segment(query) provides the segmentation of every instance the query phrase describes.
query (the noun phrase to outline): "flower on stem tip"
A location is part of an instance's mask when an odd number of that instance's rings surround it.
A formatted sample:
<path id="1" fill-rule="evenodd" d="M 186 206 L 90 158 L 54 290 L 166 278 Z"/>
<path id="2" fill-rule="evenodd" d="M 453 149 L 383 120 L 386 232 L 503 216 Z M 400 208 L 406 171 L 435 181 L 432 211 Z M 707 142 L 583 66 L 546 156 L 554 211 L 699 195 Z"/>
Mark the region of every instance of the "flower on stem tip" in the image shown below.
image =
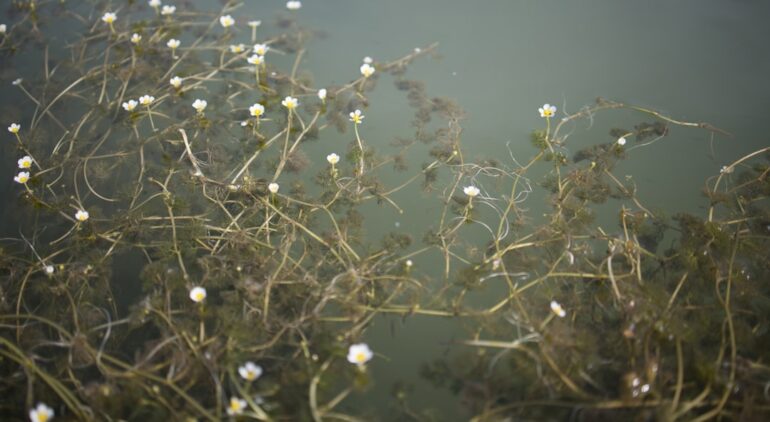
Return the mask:
<path id="1" fill-rule="evenodd" d="M 90 216 L 88 212 L 84 210 L 78 210 L 75 215 L 76 220 L 80 222 L 84 222 L 89 219 Z"/>
<path id="2" fill-rule="evenodd" d="M 108 24 L 112 24 L 117 18 L 116 14 L 111 12 L 106 12 L 102 17 L 102 21 Z"/>
<path id="3" fill-rule="evenodd" d="M 54 410 L 50 407 L 43 403 L 38 403 L 37 406 L 29 411 L 30 422 L 47 422 L 54 418 Z"/>
<path id="4" fill-rule="evenodd" d="M 264 114 L 265 109 L 263 108 L 265 107 L 260 104 L 253 104 L 253 105 L 249 107 L 249 112 L 251 116 L 259 118 L 260 117 Z"/>
<path id="5" fill-rule="evenodd" d="M 138 102 L 137 101 L 133 99 L 123 103 L 122 106 L 126 111 L 130 112 L 134 110 L 138 104 Z"/>
<path id="6" fill-rule="evenodd" d="M 262 64 L 264 61 L 264 57 L 257 54 L 254 54 L 246 59 L 249 64 L 258 65 Z"/>
<path id="7" fill-rule="evenodd" d="M 154 8 L 160 7 L 161 5 L 161 0 L 149 0 L 148 5 Z"/>
<path id="8" fill-rule="evenodd" d="M 276 194 L 277 193 L 279 189 L 279 185 L 277 183 L 273 182 L 268 185 L 268 189 L 272 194 Z"/>
<path id="9" fill-rule="evenodd" d="M 249 27 L 255 28 L 261 25 L 261 21 L 259 20 L 255 21 L 249 21 L 248 24 Z"/>
<path id="10" fill-rule="evenodd" d="M 325 100 L 327 96 L 327 89 L 323 88 L 321 89 L 319 89 L 317 94 L 319 98 L 321 101 L 325 101 Z"/>
<path id="11" fill-rule="evenodd" d="M 0 34 L 5 34 L 7 30 L 7 25 L 5 24 L 0 24 Z"/>
<path id="12" fill-rule="evenodd" d="M 373 352 L 366 343 L 362 343 L 350 345 L 347 356 L 347 360 L 351 363 L 361 366 L 365 365 L 373 356 Z"/>
<path id="13" fill-rule="evenodd" d="M 625 137 L 621 137 L 617 139 L 617 144 L 621 146 L 623 146 L 625 145 L 627 141 Z"/>
<path id="14" fill-rule="evenodd" d="M 25 184 L 29 181 L 30 175 L 30 174 L 31 173 L 22 171 L 23 172 L 20 172 L 14 177 L 14 181 L 21 184 Z"/>
<path id="15" fill-rule="evenodd" d="M 227 410 L 227 415 L 234 416 L 242 414 L 248 403 L 244 400 L 236 397 L 232 397 L 229 402 Z"/>
<path id="16" fill-rule="evenodd" d="M 554 116 L 556 111 L 556 107 L 547 103 L 538 109 L 541 117 L 545 117 L 547 118 L 552 117 Z"/>
<path id="17" fill-rule="evenodd" d="M 161 10 L 161 15 L 171 15 L 175 13 L 176 9 L 176 7 L 172 5 L 164 5 Z"/>
<path id="18" fill-rule="evenodd" d="M 375 68 L 369 64 L 368 63 L 364 63 L 360 68 L 360 73 L 366 78 L 370 77 L 375 71 Z"/>
<path id="19" fill-rule="evenodd" d="M 137 44 L 141 41 L 142 37 L 141 35 L 137 33 L 133 33 L 130 39 L 131 43 L 136 44 Z"/>
<path id="20" fill-rule="evenodd" d="M 253 47 L 253 51 L 258 55 L 263 56 L 268 52 L 270 48 L 265 44 L 255 44 Z"/>
<path id="21" fill-rule="evenodd" d="M 234 45 L 230 45 L 229 48 L 230 52 L 234 54 L 238 54 L 243 52 L 244 50 L 245 52 L 245 45 L 241 43 L 241 44 Z"/>
<path id="22" fill-rule="evenodd" d="M 297 10 L 301 8 L 302 6 L 301 1 L 288 1 L 286 4 L 287 9 L 292 10 Z"/>
<path id="23" fill-rule="evenodd" d="M 178 89 L 179 88 L 181 87 L 183 81 L 180 77 L 176 76 L 175 76 L 171 78 L 169 82 L 173 87 Z"/>
<path id="24" fill-rule="evenodd" d="M 203 113 L 207 106 L 207 101 L 205 100 L 197 99 L 193 102 L 192 107 L 199 113 Z"/>
<path id="25" fill-rule="evenodd" d="M 44 272 L 45 270 L 46 274 L 51 275 L 55 272 L 55 267 L 52 265 L 46 265 L 44 268 Z"/>
<path id="26" fill-rule="evenodd" d="M 332 153 L 328 155 L 327 154 L 326 160 L 332 165 L 334 165 L 338 163 L 340 159 L 339 155 L 336 154 L 336 153 Z"/>
<path id="27" fill-rule="evenodd" d="M 20 131 L 21 127 L 20 125 L 16 123 L 12 123 L 8 128 L 8 131 L 11 133 L 16 134 Z"/>
<path id="28" fill-rule="evenodd" d="M 479 196 L 480 191 L 477 187 L 473 186 L 468 186 L 463 188 L 463 190 L 466 195 L 472 198 L 477 196 L 478 194 Z"/>
<path id="29" fill-rule="evenodd" d="M 356 124 L 360 124 L 364 118 L 365 117 L 360 110 L 356 109 L 355 111 L 350 113 L 350 121 L 355 123 Z"/>
<path id="30" fill-rule="evenodd" d="M 563 308 L 559 303 L 555 301 L 551 301 L 550 306 L 552 312 L 556 315 L 561 318 L 563 318 L 566 316 L 566 312 Z"/>
<path id="31" fill-rule="evenodd" d="M 189 296 L 191 300 L 197 303 L 199 303 L 206 299 L 207 295 L 206 289 L 202 287 L 198 286 L 196 286 L 191 289 L 189 293 Z"/>
<path id="32" fill-rule="evenodd" d="M 170 39 L 167 43 L 167 45 L 169 48 L 174 49 L 178 48 L 181 44 L 181 42 L 177 39 Z"/>
<path id="33" fill-rule="evenodd" d="M 139 103 L 142 105 L 147 106 L 151 105 L 154 100 L 155 100 L 154 96 L 148 95 L 144 95 L 140 97 L 139 98 Z"/>
<path id="34" fill-rule="evenodd" d="M 239 373 L 242 378 L 248 381 L 254 381 L 262 375 L 263 371 L 262 367 L 248 360 L 245 364 L 239 367 L 238 370 Z"/>
<path id="35" fill-rule="evenodd" d="M 22 169 L 26 169 L 30 168 L 32 164 L 32 160 L 30 156 L 23 156 L 22 158 L 18 160 L 18 168 Z"/>
<path id="36" fill-rule="evenodd" d="M 235 20 L 233 19 L 231 15 L 224 15 L 226 16 L 222 16 L 218 19 L 222 27 L 227 28 L 234 25 L 235 24 Z"/>
<path id="37" fill-rule="evenodd" d="M 293 97 L 289 96 L 287 96 L 282 102 L 281 104 L 288 109 L 291 110 L 297 107 L 299 104 L 297 99 Z"/>

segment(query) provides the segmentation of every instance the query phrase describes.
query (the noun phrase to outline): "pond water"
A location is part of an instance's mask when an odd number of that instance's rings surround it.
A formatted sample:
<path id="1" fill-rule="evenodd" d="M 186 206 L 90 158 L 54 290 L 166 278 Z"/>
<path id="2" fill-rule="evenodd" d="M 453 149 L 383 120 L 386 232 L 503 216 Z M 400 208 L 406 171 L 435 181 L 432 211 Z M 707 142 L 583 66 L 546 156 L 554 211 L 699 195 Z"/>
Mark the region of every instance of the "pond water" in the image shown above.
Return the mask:
<path id="1" fill-rule="evenodd" d="M 7 24 L 0 46 L 0 112 L 4 124 L 22 123 L 18 136 L 3 130 L 2 247 L 2 416 L 19 419 L 41 401 L 64 418 L 146 420 L 189 417 L 214 420 L 234 416 L 264 420 L 482 420 L 761 419 L 770 415 L 767 317 L 770 310 L 767 255 L 770 232 L 767 137 L 762 113 L 770 104 L 768 49 L 770 4 L 763 1 L 461 1 L 457 0 L 307 1 L 296 11 L 279 1 L 213 2 L 177 1 L 175 13 L 160 17 L 144 2 L 3 2 L 0 24 Z M 260 68 L 246 63 L 252 52 L 231 52 L 228 46 L 257 40 L 272 46 Z M 366 343 L 375 354 L 364 366 L 346 361 L 350 344 Z M 238 377 L 238 367 L 248 360 L 260 364 L 265 373 L 252 383 Z M 34 156 L 29 183 L 14 182 L 22 155 Z M 152 94 L 158 102 L 128 111 L 122 102 Z M 365 57 L 372 57 L 375 74 L 368 78 L 359 71 Z M 431 188 L 422 189 L 426 166 L 437 169 Z M 537 110 L 545 103 L 556 105 L 556 114 L 545 120 Z M 300 106 L 287 114 L 281 99 L 298 96 Z M 263 117 L 250 117 L 248 107 L 256 102 L 266 106 Z M 194 286 L 207 288 L 202 303 L 190 300 Z M 218 16 L 232 14 L 236 25 L 222 29 Z M 366 116 L 359 125 L 348 120 L 355 108 Z M 180 90 L 167 84 L 175 74 L 184 78 Z M 197 114 L 190 104 L 204 98 L 208 106 Z M 118 13 L 111 27 L 101 19 L 110 10 Z M 177 52 L 165 47 L 169 38 L 182 40 Z M 330 152 L 342 156 L 337 167 L 326 162 Z M 322 87 L 331 93 L 322 104 L 315 92 Z M 467 186 L 481 187 L 480 196 L 467 196 Z M 78 210 L 88 210 L 90 218 L 78 221 Z M 251 20 L 262 20 L 252 38 Z M 270 194 L 269 181 L 281 186 Z"/>

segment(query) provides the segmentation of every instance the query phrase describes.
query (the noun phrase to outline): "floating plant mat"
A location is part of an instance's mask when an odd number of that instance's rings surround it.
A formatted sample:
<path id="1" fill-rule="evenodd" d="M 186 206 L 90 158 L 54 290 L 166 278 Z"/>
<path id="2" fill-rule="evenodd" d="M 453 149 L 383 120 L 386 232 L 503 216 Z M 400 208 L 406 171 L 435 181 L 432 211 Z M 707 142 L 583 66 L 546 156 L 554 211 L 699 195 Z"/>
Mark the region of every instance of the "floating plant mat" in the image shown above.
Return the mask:
<path id="1" fill-rule="evenodd" d="M 681 120 L 652 109 L 601 98 L 573 113 L 545 104 L 538 109 L 543 125 L 532 133 L 530 154 L 471 159 L 462 137 L 463 109 L 452 100 L 431 95 L 430 84 L 409 78 L 409 65 L 438 55 L 435 43 L 392 57 L 353 64 L 344 84 L 318 86 L 304 62 L 317 32 L 302 26 L 302 3 L 293 0 L 271 23 L 238 13 L 241 3 L 227 1 L 217 13 L 200 11 L 187 4 L 17 1 L 4 6 L 11 23 L 0 24 L 0 106 L 8 127 L 2 147 L 8 178 L 0 259 L 0 414 L 4 419 L 61 420 L 478 420 L 733 420 L 760 420 L 770 417 L 767 319 L 770 228 L 770 147 L 736 158 L 706 182 L 703 213 L 695 214 L 646 206 L 632 181 L 616 169 L 639 148 L 654 148 L 692 131 L 723 139 L 732 136 L 714 125 Z M 424 400 L 425 393 L 401 384 L 389 395 L 376 395 L 377 372 L 407 364 L 397 347 L 379 350 L 367 342 L 367 331 L 398 318 L 401 325 L 437 319 L 459 328 L 421 368 L 423 379 L 458 398 L 452 406 Z M 366 128 L 375 91 L 402 93 L 413 117 L 392 123 L 394 131 L 385 143 Z M 597 120 L 613 127 L 585 149 L 569 152 L 570 141 Z M 431 224 L 412 231 L 409 216 L 432 211 Z M 526 204 L 546 200 L 547 213 L 534 215 Z M 394 227 L 384 213 L 400 215 Z"/>

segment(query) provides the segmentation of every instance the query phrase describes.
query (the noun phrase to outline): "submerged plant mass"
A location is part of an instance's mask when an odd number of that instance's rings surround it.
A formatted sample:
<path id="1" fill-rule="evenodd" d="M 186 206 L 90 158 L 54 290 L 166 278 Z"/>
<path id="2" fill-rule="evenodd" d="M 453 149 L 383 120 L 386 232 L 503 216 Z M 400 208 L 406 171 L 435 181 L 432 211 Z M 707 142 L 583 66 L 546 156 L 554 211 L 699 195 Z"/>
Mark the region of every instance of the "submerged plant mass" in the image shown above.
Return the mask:
<path id="1" fill-rule="evenodd" d="M 419 394 L 404 387 L 389 397 L 371 397 L 376 368 L 403 364 L 366 338 L 368 329 L 381 318 L 449 320 L 461 327 L 465 337 L 448 339 L 447 351 L 422 364 L 421 377 L 457 396 L 458 420 L 770 420 L 769 380 L 770 248 L 770 147 L 728 160 L 706 183 L 702 214 L 648 207 L 631 178 L 624 178 L 616 166 L 639 149 L 676 141 L 677 133 L 698 131 L 721 137 L 731 136 L 709 123 L 682 121 L 654 110 L 602 98 L 571 114 L 546 103 L 540 108 L 530 155 L 471 159 L 472 147 L 461 142 L 464 111 L 451 99 L 430 96 L 425 83 L 408 79 L 409 65 L 437 53 L 438 45 L 421 46 L 397 58 L 351 63 L 343 85 L 319 86 L 303 63 L 315 32 L 302 26 L 302 3 L 290 0 L 274 23 L 241 13 L 240 2 L 227 1 L 215 12 L 153 1 L 132 3 L 17 1 L 2 6 L 9 20 L 0 25 L 0 73 L 3 159 L 9 183 L 0 259 L 0 416 L 5 420 L 411 420 L 441 420 Z M 389 80 L 412 108 L 413 120 L 391 123 L 414 132 L 387 145 L 373 133 L 377 117 L 369 98 Z M 595 120 L 618 114 L 634 117 L 638 125 L 614 130 L 577 152 L 571 136 Z M 386 226 L 372 209 L 402 216 L 431 212 L 433 224 L 419 232 Z M 546 198 L 548 213 L 535 216 L 525 203 Z M 597 216 L 608 209 L 615 218 L 609 222 Z"/>

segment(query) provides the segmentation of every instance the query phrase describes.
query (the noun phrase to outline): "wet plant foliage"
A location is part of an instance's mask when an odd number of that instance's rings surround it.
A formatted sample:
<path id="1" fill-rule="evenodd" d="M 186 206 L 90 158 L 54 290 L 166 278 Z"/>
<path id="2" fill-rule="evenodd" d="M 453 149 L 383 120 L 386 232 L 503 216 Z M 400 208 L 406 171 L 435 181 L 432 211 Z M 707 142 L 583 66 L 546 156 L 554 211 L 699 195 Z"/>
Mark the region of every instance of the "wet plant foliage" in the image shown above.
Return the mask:
<path id="1" fill-rule="evenodd" d="M 770 418 L 769 248 L 770 244 L 770 147 L 739 158 L 705 183 L 703 214 L 651 210 L 640 200 L 632 180 L 616 175 L 616 165 L 634 149 L 677 140 L 671 129 L 729 136 L 710 124 L 680 121 L 653 110 L 600 98 L 575 113 L 548 118 L 531 134 L 532 155 L 470 159 L 462 138 L 463 109 L 450 99 L 431 97 L 429 83 L 409 79 L 409 64 L 437 53 L 435 44 L 372 65 L 376 72 L 366 77 L 353 65 L 348 84 L 318 87 L 302 61 L 317 32 L 301 26 L 301 12 L 289 9 L 268 23 L 278 34 L 262 39 L 262 28 L 238 13 L 241 3 L 225 2 L 216 14 L 180 2 L 174 14 L 163 14 L 142 2 L 50 1 L 12 0 L 1 7 L 10 24 L 0 39 L 1 114 L 6 123 L 20 122 L 21 130 L 3 135 L 3 156 L 9 168 L 18 157 L 30 156 L 29 181 L 14 184 L 6 206 L 6 225 L 14 228 L 0 243 L 0 415 L 5 420 L 22 419 L 39 403 L 46 403 L 60 420 L 439 420 L 407 384 L 395 388 L 389 414 L 377 414 L 357 396 L 375 382 L 362 357 L 346 357 L 350 345 L 363 342 L 368 327 L 379 315 L 452 319 L 465 329 L 465 338 L 454 340 L 449 354 L 424 364 L 421 374 L 438 388 L 451 390 L 472 420 L 765 420 Z M 366 122 L 351 122 L 356 109 L 365 115 L 374 89 L 399 90 L 413 111 L 410 136 L 400 135 L 388 146 L 368 140 Z M 404 211 L 396 196 L 401 191 L 416 192 L 437 211 L 431 226 L 418 233 L 398 229 L 371 237 L 367 206 Z M 629 113 L 639 122 L 630 129 L 616 128 L 584 150 L 568 152 L 568 136 L 613 109 Z M 335 137 L 339 163 L 307 153 L 308 144 Z M 262 64 L 250 64 L 251 48 L 230 48 L 240 42 L 268 44 Z M 532 216 L 525 204 L 533 193 L 548 198 L 548 214 Z M 240 371 L 245 362 L 257 362 L 265 373 L 250 381 Z M 473 295 L 493 288 L 494 302 L 481 304 Z M 615 221 L 598 223 L 597 211 L 611 207 Z M 431 257 L 441 265 L 417 272 L 418 263 Z M 220 16 L 236 15 L 236 27 L 222 27 Z M 253 103 L 265 106 L 262 115 L 249 114 Z M 376 365 L 396 365 L 400 362 L 374 357 Z M 191 106 L 196 99 L 208 101 L 202 110 Z M 287 108 L 288 96 L 300 105 Z"/>

